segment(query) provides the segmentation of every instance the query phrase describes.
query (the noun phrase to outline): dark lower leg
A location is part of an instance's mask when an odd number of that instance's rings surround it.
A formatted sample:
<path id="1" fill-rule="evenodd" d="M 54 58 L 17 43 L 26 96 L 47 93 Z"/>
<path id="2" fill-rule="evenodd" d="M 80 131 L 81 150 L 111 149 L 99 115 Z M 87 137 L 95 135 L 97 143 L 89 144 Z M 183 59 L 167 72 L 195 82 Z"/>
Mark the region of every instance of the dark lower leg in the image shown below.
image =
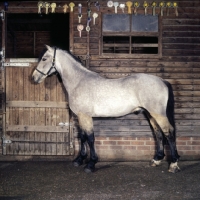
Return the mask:
<path id="1" fill-rule="evenodd" d="M 154 157 L 154 160 L 159 161 L 157 160 L 161 160 L 163 159 L 165 155 L 164 152 L 163 137 L 161 132 L 159 131 L 157 131 L 156 134 L 157 145 L 156 148 L 157 149 L 156 154 Z"/>
<path id="2" fill-rule="evenodd" d="M 83 160 L 86 159 L 87 156 L 85 143 L 87 138 L 84 132 L 82 131 L 80 134 L 81 147 L 79 155 L 77 157 L 73 162 L 75 166 L 79 166 L 83 164 Z"/>
<path id="3" fill-rule="evenodd" d="M 177 150 L 174 136 L 172 136 L 171 134 L 167 136 L 166 137 L 168 141 L 171 153 L 171 160 L 173 163 L 177 162 L 180 156 L 178 154 Z"/>
<path id="4" fill-rule="evenodd" d="M 86 165 L 85 170 L 87 172 L 93 172 L 95 169 L 95 165 L 98 161 L 98 159 L 97 155 L 95 151 L 94 144 L 95 139 L 94 137 L 94 133 L 90 134 L 87 135 L 87 140 L 90 150 L 90 160 L 88 164 Z"/>
<path id="5" fill-rule="evenodd" d="M 156 137 L 156 153 L 154 157 L 154 160 L 157 161 L 162 160 L 164 158 L 165 154 L 164 155 L 164 150 L 163 135 L 161 130 L 155 119 L 148 114 L 147 117 L 149 118 L 150 122 L 151 125 L 154 131 L 154 133 Z"/>

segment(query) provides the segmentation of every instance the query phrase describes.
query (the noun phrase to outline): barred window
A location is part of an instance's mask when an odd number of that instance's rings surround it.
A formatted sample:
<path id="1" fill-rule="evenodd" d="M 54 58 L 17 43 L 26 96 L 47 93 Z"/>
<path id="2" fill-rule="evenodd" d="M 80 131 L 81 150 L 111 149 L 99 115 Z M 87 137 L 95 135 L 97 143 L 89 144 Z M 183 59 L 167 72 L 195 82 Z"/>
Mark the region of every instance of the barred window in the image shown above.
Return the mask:
<path id="1" fill-rule="evenodd" d="M 102 25 L 102 37 L 101 45 L 102 43 L 101 54 L 103 56 L 122 56 L 139 57 L 137 58 L 144 57 L 156 57 L 161 56 L 161 46 L 162 48 L 161 41 L 161 27 L 159 27 L 159 18 L 156 14 L 155 16 L 149 15 L 143 15 L 115 14 L 103 14 Z"/>

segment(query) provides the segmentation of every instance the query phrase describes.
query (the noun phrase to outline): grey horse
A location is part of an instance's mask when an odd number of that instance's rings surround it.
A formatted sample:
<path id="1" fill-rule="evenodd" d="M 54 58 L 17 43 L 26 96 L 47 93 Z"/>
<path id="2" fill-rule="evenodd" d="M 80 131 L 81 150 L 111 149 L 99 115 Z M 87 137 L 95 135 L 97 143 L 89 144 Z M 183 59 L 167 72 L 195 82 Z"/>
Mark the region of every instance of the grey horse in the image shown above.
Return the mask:
<path id="1" fill-rule="evenodd" d="M 178 162 L 179 157 L 176 146 L 175 134 L 174 111 L 174 98 L 171 85 L 166 81 L 156 76 L 140 73 L 117 79 L 111 79 L 105 78 L 96 73 L 85 68 L 77 58 L 68 52 L 60 49 L 50 47 L 46 45 L 47 50 L 40 61 L 32 76 L 36 83 L 40 83 L 49 75 L 57 71 L 61 77 L 65 88 L 68 93 L 69 103 L 70 109 L 77 115 L 80 129 L 80 135 L 81 145 L 80 152 L 76 159 L 73 162 L 75 167 L 82 165 L 87 156 L 85 144 L 87 140 L 90 150 L 90 159 L 85 168 L 85 172 L 93 172 L 98 159 L 94 145 L 95 138 L 93 128 L 93 117 L 117 117 L 126 115 L 130 113 L 140 112 L 144 112 L 148 119 L 152 127 L 156 137 L 157 145 L 156 153 L 151 162 L 152 166 L 160 165 L 161 161 L 164 157 L 164 140 L 167 140 L 171 151 L 171 161 L 168 171 L 174 173 L 179 171 Z"/>

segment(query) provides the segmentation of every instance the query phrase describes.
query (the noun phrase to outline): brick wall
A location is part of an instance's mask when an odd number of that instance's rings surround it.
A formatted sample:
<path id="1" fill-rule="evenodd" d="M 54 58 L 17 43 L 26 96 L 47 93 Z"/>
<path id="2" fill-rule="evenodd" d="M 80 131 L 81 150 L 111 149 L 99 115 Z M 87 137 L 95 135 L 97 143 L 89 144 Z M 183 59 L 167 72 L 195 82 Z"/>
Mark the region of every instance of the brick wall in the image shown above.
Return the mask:
<path id="1" fill-rule="evenodd" d="M 98 155 L 100 161 L 132 161 L 147 160 L 151 160 L 155 153 L 155 147 L 156 149 L 155 141 L 153 137 L 95 137 L 95 143 L 96 151 Z M 181 160 L 196 160 L 200 159 L 200 137 L 177 137 L 177 146 L 178 152 L 181 157 Z M 166 155 L 165 159 L 169 159 L 170 153 L 168 144 L 165 147 L 165 153 Z M 75 143 L 76 156 L 79 151 L 79 140 L 76 138 Z"/>

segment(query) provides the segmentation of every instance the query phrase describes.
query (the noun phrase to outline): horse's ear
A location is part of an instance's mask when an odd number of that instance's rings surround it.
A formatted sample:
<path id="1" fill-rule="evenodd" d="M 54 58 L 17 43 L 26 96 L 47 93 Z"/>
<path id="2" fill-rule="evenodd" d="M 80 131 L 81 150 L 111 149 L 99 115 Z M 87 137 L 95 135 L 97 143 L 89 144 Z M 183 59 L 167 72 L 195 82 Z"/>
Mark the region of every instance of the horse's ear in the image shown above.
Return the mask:
<path id="1" fill-rule="evenodd" d="M 46 45 L 44 46 L 48 49 L 47 50 L 51 51 L 52 48 L 50 46 Z"/>

